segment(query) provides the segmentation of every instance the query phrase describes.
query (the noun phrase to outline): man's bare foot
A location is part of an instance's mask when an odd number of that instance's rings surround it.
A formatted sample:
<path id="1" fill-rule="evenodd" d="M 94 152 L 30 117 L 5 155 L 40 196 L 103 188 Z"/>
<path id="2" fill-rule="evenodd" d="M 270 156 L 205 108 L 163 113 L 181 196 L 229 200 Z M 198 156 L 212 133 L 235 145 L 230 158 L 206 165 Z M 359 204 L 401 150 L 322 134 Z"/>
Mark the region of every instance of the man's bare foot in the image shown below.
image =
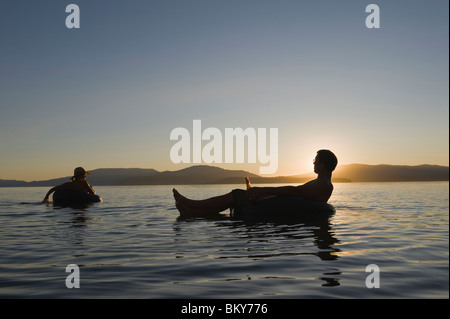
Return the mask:
<path id="1" fill-rule="evenodd" d="M 180 214 L 180 216 L 186 217 L 190 217 L 198 215 L 197 214 L 197 212 L 186 205 L 188 200 L 183 196 L 174 188 L 173 190 L 173 194 L 175 201 L 175 205 L 178 210 L 179 210 Z"/>
<path id="2" fill-rule="evenodd" d="M 186 215 L 186 210 L 183 206 L 182 201 L 182 196 L 174 187 L 173 191 L 173 195 L 175 200 L 175 205 L 178 210 L 179 210 L 181 216 L 182 215 Z"/>
<path id="3" fill-rule="evenodd" d="M 173 191 L 173 195 L 176 201 L 177 202 L 186 206 L 190 205 L 189 204 L 189 199 L 188 199 L 182 195 L 174 188 Z"/>
<path id="4" fill-rule="evenodd" d="M 175 205 L 178 210 L 179 210 L 180 214 L 180 216 L 187 217 L 203 217 L 218 214 L 218 212 L 215 212 L 208 209 L 202 208 L 190 207 L 189 204 L 193 200 L 190 200 L 182 195 L 175 189 L 173 189 L 173 195 L 175 199 Z"/>

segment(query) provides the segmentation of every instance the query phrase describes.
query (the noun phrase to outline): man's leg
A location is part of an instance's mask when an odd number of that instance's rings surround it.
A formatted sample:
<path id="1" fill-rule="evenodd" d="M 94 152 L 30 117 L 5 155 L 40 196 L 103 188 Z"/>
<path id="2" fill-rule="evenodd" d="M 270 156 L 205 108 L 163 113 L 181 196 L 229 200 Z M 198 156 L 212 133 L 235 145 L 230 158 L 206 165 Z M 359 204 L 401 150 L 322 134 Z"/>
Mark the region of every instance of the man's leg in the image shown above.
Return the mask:
<path id="1" fill-rule="evenodd" d="M 188 216 L 204 216 L 216 214 L 229 208 L 233 206 L 234 200 L 233 196 L 231 192 L 226 194 L 202 200 L 192 200 L 187 198 L 183 196 L 175 189 L 173 189 L 173 194 L 176 202 L 176 206 L 180 212 L 181 215 Z"/>

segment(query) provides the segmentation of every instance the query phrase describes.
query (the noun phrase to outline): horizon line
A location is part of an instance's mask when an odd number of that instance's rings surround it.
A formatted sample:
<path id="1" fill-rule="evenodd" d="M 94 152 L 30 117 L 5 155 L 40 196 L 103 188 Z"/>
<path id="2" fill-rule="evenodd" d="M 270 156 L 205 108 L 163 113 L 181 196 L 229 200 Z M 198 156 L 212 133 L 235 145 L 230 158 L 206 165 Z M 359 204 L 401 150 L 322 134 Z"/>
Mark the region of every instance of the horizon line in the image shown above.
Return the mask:
<path id="1" fill-rule="evenodd" d="M 224 170 L 233 171 L 243 171 L 263 178 L 296 177 L 303 175 L 316 174 L 312 171 L 288 175 L 263 175 L 251 172 L 244 169 L 237 169 L 225 168 L 208 164 L 197 164 L 174 170 L 158 170 L 153 168 L 131 167 L 103 167 L 92 169 L 87 172 L 92 172 L 97 170 L 108 169 L 112 170 L 117 169 L 128 169 L 149 170 L 153 170 L 158 173 L 169 172 L 174 172 L 195 167 L 212 167 Z M 401 164 L 372 164 L 354 163 L 349 164 L 344 164 L 338 165 L 337 169 L 343 166 L 359 165 L 366 166 L 388 166 L 409 167 L 432 166 L 447 168 L 450 168 L 449 165 L 431 164 L 419 164 L 415 165 Z M 70 178 L 71 174 L 66 176 L 63 176 L 46 179 L 36 180 L 30 180 L 8 179 L 4 179 L 0 178 L 1 181 L 12 181 L 25 182 L 29 183 L 47 181 L 55 179 L 66 178 Z"/>

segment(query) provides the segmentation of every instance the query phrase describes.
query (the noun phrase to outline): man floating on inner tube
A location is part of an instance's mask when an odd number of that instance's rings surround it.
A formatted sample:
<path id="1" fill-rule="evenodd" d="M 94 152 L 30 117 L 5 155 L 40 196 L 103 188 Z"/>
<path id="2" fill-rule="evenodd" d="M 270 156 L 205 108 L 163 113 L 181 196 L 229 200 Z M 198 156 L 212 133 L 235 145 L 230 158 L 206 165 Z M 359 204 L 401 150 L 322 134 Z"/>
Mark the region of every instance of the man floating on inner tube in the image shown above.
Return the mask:
<path id="1" fill-rule="evenodd" d="M 44 199 L 43 202 L 50 202 L 49 197 L 53 192 L 63 190 L 67 190 L 74 191 L 78 193 L 89 195 L 94 195 L 96 194 L 94 190 L 87 181 L 87 175 L 90 175 L 90 173 L 85 171 L 83 167 L 77 167 L 74 171 L 74 176 L 69 180 L 71 181 L 54 187 L 49 190 Z M 95 201 L 102 201 L 97 195 L 96 198 L 98 197 L 100 200 Z"/>
<path id="2" fill-rule="evenodd" d="M 173 189 L 173 195 L 175 199 L 177 209 L 179 210 L 181 216 L 190 217 L 203 217 L 213 215 L 230 208 L 235 208 L 255 200 L 272 196 L 294 196 L 326 203 L 331 196 L 333 190 L 333 186 L 331 182 L 332 173 L 337 165 L 337 158 L 334 153 L 328 150 L 319 150 L 313 162 L 314 166 L 314 172 L 319 175 L 317 178 L 299 186 L 265 187 L 251 187 L 246 190 L 236 189 L 226 194 L 202 200 L 195 200 L 189 199 L 183 196 L 175 189 Z"/>

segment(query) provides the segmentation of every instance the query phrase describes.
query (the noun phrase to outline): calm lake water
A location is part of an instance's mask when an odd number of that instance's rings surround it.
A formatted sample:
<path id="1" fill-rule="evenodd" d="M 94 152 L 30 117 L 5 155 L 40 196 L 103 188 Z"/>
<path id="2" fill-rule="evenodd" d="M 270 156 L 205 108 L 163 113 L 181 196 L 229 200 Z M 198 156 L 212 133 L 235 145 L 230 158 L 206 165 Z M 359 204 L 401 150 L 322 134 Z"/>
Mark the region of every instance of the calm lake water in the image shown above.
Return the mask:
<path id="1" fill-rule="evenodd" d="M 105 202 L 93 204 L 83 209 L 58 207 L 39 203 L 49 188 L 0 188 L 0 298 L 265 298 L 449 298 L 449 184 L 445 182 L 422 182 L 418 183 L 359 183 L 335 184 L 335 191 L 330 201 L 337 209 L 335 215 L 322 222 L 258 223 L 250 224 L 232 220 L 226 217 L 217 219 L 178 219 L 170 186 L 116 187 L 95 187 Z M 176 187 L 183 194 L 194 199 L 218 195 L 244 185 L 202 185 Z M 66 267 L 69 263 L 78 265 L 80 273 L 80 288 L 67 289 L 66 284 Z M 379 267 L 380 288 L 366 288 L 366 278 L 373 273 L 366 272 L 366 265 L 375 264 Z"/>

